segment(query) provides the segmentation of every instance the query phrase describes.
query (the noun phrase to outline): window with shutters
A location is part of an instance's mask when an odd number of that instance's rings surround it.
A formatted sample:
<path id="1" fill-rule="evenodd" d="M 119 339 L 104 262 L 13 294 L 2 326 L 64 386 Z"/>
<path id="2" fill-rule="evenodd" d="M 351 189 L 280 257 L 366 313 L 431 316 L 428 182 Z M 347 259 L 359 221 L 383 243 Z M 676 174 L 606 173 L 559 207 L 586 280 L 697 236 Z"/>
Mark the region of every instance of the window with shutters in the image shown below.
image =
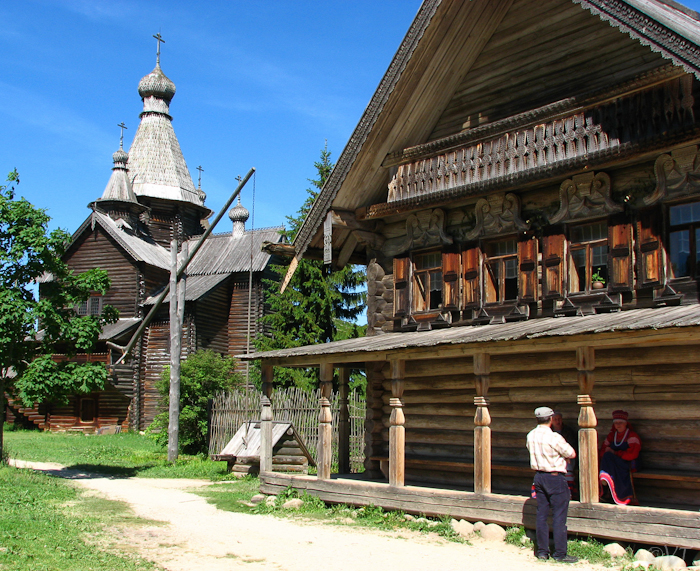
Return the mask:
<path id="1" fill-rule="evenodd" d="M 608 228 L 606 222 L 597 222 L 595 223 L 570 227 L 569 240 L 569 293 L 591 292 L 594 288 L 593 283 L 593 275 L 602 277 L 604 285 L 609 282 L 608 262 Z"/>
<path id="2" fill-rule="evenodd" d="M 85 316 L 89 315 L 96 316 L 101 314 L 102 306 L 102 296 L 97 295 L 93 295 L 76 307 L 76 311 L 79 316 Z"/>
<path id="3" fill-rule="evenodd" d="M 443 303 L 443 285 L 442 254 L 439 250 L 423 253 L 417 253 L 413 255 L 413 311 L 417 313 L 427 311 L 440 309 Z"/>
<path id="4" fill-rule="evenodd" d="M 671 206 L 669 210 L 669 242 L 668 246 L 672 277 L 676 278 L 683 277 L 694 277 L 699 275 L 700 259 L 700 251 L 698 247 L 700 240 L 700 202 Z"/>
<path id="5" fill-rule="evenodd" d="M 508 301 L 517 301 L 519 292 L 518 281 L 518 249 L 517 242 L 514 238 L 485 244 L 484 250 L 485 254 L 484 267 L 485 273 L 484 290 L 486 303 L 502 303 Z"/>

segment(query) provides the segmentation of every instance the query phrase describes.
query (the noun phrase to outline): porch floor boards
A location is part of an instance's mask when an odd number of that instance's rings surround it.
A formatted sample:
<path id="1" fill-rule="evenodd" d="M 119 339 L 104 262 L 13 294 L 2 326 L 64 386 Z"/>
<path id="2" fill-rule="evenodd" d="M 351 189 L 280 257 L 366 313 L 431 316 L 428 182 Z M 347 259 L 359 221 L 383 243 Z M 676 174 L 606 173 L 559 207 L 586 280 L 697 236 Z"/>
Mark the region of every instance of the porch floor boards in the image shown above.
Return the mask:
<path id="1" fill-rule="evenodd" d="M 480 520 L 507 526 L 520 525 L 535 529 L 536 501 L 528 497 L 502 494 L 476 494 L 472 492 L 420 486 L 391 487 L 385 482 L 361 479 L 361 475 L 338 476 L 330 480 L 318 480 L 315 476 L 282 474 L 273 472 L 261 472 L 260 476 L 262 493 L 277 494 L 290 486 L 331 503 L 344 503 L 357 506 L 376 505 L 388 510 L 402 510 L 409 513 L 437 516 L 449 515 L 458 519 Z M 606 504 L 584 504 L 572 501 L 569 508 L 567 525 L 570 533 L 654 545 L 665 545 L 700 550 L 700 513 L 696 511 L 640 506 L 621 506 Z"/>

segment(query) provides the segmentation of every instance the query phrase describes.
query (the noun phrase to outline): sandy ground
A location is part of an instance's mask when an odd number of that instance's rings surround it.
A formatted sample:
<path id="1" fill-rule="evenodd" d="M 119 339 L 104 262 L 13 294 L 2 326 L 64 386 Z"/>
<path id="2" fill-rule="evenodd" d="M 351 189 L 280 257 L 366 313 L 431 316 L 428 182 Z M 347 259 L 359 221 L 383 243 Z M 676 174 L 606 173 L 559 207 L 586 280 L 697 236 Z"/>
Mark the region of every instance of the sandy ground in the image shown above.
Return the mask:
<path id="1" fill-rule="evenodd" d="M 111 499 L 126 501 L 137 516 L 164 523 L 129 527 L 116 531 L 118 549 L 137 553 L 171 571 L 275 570 L 284 571 L 307 571 L 328 569 L 333 571 L 382 570 L 498 571 L 502 570 L 593 569 L 600 571 L 603 567 L 580 563 L 572 565 L 538 561 L 531 551 L 504 544 L 475 540 L 472 545 L 450 543 L 435 536 L 409 532 L 382 532 L 259 515 L 233 513 L 219 510 L 189 490 L 213 484 L 200 480 L 128 478 L 110 478 L 66 470 L 61 465 L 15 461 L 18 467 L 33 468 L 71 479 L 78 485 Z"/>

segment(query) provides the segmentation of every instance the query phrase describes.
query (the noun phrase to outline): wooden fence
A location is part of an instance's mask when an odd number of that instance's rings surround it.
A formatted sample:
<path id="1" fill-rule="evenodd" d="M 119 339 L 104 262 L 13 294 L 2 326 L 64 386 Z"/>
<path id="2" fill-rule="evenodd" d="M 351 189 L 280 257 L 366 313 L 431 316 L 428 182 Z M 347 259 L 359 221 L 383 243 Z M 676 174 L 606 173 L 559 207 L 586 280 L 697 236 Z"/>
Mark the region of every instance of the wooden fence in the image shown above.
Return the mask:
<path id="1" fill-rule="evenodd" d="M 222 394 L 213 399 L 209 431 L 210 435 L 209 454 L 218 454 L 230 440 L 244 422 L 260 419 L 260 392 L 240 390 Z M 297 388 L 290 388 L 274 390 L 272 395 L 273 419 L 291 422 L 315 459 L 318 439 L 318 426 L 320 390 L 310 392 Z M 356 472 L 364 470 L 364 425 L 366 409 L 365 397 L 353 390 L 349 395 L 350 435 L 350 453 L 351 471 Z M 333 417 L 333 463 L 337 466 L 338 456 L 339 394 L 335 392 L 331 396 L 331 409 Z"/>

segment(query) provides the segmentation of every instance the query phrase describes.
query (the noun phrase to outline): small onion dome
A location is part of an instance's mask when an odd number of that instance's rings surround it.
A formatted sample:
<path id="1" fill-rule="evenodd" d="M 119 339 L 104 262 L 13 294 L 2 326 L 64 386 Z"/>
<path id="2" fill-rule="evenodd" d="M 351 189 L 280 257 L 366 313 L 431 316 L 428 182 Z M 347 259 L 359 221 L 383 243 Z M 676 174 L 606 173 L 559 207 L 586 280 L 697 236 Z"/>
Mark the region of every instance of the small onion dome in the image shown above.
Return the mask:
<path id="1" fill-rule="evenodd" d="M 198 187 L 196 191 L 197 195 L 200 200 L 203 205 L 204 203 L 207 195 L 206 194 L 201 188 L 202 187 Z"/>
<path id="2" fill-rule="evenodd" d="M 244 207 L 241 204 L 240 196 L 239 196 L 237 205 L 229 211 L 229 217 L 231 221 L 235 223 L 240 222 L 245 223 L 249 217 L 249 211 Z"/>
<path id="3" fill-rule="evenodd" d="M 169 104 L 175 93 L 176 89 L 175 85 L 162 71 L 158 63 L 153 71 L 141 79 L 138 86 L 138 91 L 143 100 L 145 97 L 153 96 L 164 100 Z"/>
<path id="4" fill-rule="evenodd" d="M 113 161 L 115 166 L 119 165 L 125 168 L 128 160 L 128 154 L 124 150 L 120 148 L 120 149 L 116 151 L 113 155 Z"/>

